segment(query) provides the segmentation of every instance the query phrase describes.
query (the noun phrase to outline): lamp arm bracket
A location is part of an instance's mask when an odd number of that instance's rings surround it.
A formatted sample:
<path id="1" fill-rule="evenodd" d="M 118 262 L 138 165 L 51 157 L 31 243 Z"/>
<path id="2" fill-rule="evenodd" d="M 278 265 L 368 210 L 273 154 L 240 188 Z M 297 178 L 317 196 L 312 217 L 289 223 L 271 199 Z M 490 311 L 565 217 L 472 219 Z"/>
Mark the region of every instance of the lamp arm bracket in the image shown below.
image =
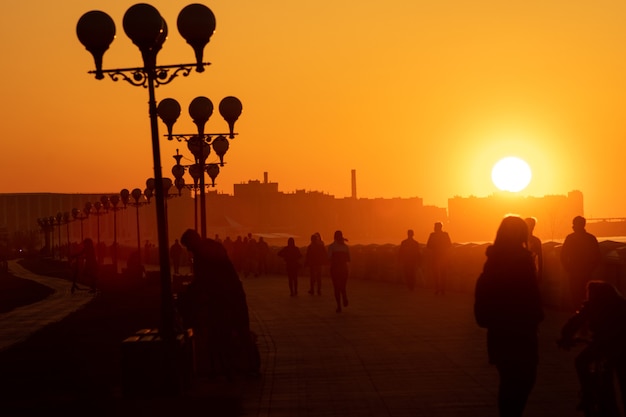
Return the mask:
<path id="1" fill-rule="evenodd" d="M 132 68 L 124 68 L 118 69 L 102 70 L 102 74 L 107 74 L 111 80 L 116 81 L 123 80 L 134 86 L 139 86 L 147 88 L 149 79 L 148 74 L 148 69 L 144 67 L 136 67 Z M 192 69 L 196 68 L 197 64 L 179 64 L 158 66 L 154 67 L 155 74 L 154 79 L 156 87 L 170 83 L 179 75 L 186 77 L 191 73 Z M 207 62 L 201 64 L 203 67 L 211 64 Z M 97 71 L 89 71 L 90 74 L 95 74 Z"/>

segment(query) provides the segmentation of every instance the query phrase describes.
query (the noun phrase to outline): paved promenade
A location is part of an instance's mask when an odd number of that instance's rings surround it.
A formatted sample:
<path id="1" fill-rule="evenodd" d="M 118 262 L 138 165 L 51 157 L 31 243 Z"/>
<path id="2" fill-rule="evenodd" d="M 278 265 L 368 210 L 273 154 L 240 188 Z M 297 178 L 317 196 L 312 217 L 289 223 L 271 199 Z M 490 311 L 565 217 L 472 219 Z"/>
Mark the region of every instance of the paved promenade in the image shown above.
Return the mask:
<path id="1" fill-rule="evenodd" d="M 329 280 L 325 278 L 321 297 L 307 294 L 306 279 L 301 278 L 299 296 L 290 297 L 286 277 L 271 276 L 243 279 L 251 315 L 251 327 L 258 335 L 262 361 L 262 375 L 257 378 L 240 376 L 233 380 L 197 379 L 192 389 L 181 398 L 149 400 L 131 403 L 120 398 L 117 415 L 184 416 L 206 415 L 291 417 L 370 416 L 484 417 L 497 416 L 496 405 L 497 375 L 495 369 L 487 364 L 484 330 L 477 327 L 473 320 L 471 294 L 450 293 L 438 297 L 429 289 L 418 289 L 412 292 L 400 285 L 386 282 L 353 280 L 348 283 L 349 306 L 341 313 L 336 313 Z M 578 386 L 573 368 L 574 352 L 559 352 L 554 343 L 566 315 L 548 310 L 547 317 L 540 329 L 541 359 L 537 383 L 527 408 L 526 416 L 566 417 L 581 415 L 575 412 Z M 0 319 L 0 340 L 21 337 L 8 335 L 3 315 Z M 63 293 L 68 312 L 77 307 L 70 295 Z M 45 311 L 44 302 L 31 306 L 31 310 Z"/>
<path id="2" fill-rule="evenodd" d="M 11 345 L 23 340 L 45 325 L 59 321 L 72 312 L 80 308 L 92 299 L 93 295 L 85 291 L 79 291 L 74 294 L 70 294 L 71 284 L 66 280 L 56 278 L 39 276 L 25 269 L 16 262 L 10 261 L 9 266 L 10 272 L 16 276 L 34 281 L 47 286 L 55 290 L 49 297 L 36 303 L 16 309 L 0 315 L 0 352 Z"/>

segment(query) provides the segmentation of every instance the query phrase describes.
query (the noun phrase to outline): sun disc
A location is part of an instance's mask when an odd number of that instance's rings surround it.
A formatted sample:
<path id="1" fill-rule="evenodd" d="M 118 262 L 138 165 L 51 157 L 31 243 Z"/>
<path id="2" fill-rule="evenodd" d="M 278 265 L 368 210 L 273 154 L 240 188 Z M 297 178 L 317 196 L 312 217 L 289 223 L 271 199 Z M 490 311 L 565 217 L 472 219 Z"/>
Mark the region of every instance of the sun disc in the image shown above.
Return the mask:
<path id="1" fill-rule="evenodd" d="M 494 185 L 499 189 L 503 191 L 514 192 L 519 192 L 527 187 L 532 177 L 532 173 L 528 164 L 522 159 L 515 157 L 507 157 L 498 161 L 493 167 L 491 175 Z"/>

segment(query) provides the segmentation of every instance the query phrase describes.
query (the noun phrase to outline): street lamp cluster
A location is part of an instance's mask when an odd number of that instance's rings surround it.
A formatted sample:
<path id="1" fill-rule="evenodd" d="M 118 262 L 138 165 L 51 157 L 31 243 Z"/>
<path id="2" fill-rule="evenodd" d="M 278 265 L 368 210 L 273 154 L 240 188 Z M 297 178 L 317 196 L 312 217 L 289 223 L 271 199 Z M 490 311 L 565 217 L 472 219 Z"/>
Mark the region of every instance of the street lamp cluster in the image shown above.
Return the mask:
<path id="1" fill-rule="evenodd" d="M 201 4 L 191 4 L 183 8 L 177 17 L 177 27 L 180 34 L 193 49 L 196 60 L 195 64 L 157 65 L 157 55 L 168 36 L 168 25 L 156 8 L 143 2 L 130 7 L 123 16 L 123 27 L 126 34 L 139 49 L 143 59 L 143 67 L 106 70 L 102 68 L 103 55 L 115 37 L 115 23 L 105 12 L 95 10 L 85 13 L 79 20 L 76 28 L 78 39 L 93 56 L 96 68 L 93 73 L 97 79 L 103 79 L 107 75 L 114 81 L 123 80 L 134 86 L 147 87 L 149 98 L 149 110 L 154 176 L 154 199 L 157 221 L 161 292 L 161 335 L 166 344 L 171 345 L 175 344 L 174 308 L 172 296 L 166 210 L 167 192 L 162 174 L 158 128 L 158 117 L 166 117 L 172 126 L 178 115 L 173 116 L 176 112 L 175 99 L 168 100 L 157 109 L 155 94 L 155 87 L 169 83 L 179 75 L 187 76 L 194 67 L 197 72 L 203 72 L 208 63 L 203 62 L 203 51 L 215 29 L 215 17 L 209 8 Z M 210 100 L 202 98 L 194 104 L 192 117 L 198 126 L 200 142 L 209 144 L 210 140 L 204 135 L 203 127 L 212 111 Z M 220 104 L 220 111 L 230 125 L 229 137 L 234 138 L 233 126 L 241 111 L 241 104 L 238 99 L 226 97 Z M 202 169 L 201 182 L 204 177 L 204 169 Z"/>
<path id="2" fill-rule="evenodd" d="M 213 112 L 214 107 L 210 99 L 200 96 L 192 100 L 187 110 L 197 128 L 197 133 L 189 134 L 173 134 L 173 126 L 182 112 L 180 105 L 174 98 L 167 98 L 161 101 L 157 108 L 158 115 L 165 124 L 168 131 L 167 136 L 168 140 L 186 141 L 188 149 L 194 157 L 194 164 L 188 167 L 180 164 L 181 155 L 174 156 L 176 163 L 172 169 L 172 173 L 175 178 L 175 185 L 179 191 L 185 187 L 184 174 L 185 168 L 189 168 L 189 172 L 194 182 L 194 192 L 200 189 L 201 236 L 206 239 L 206 217 L 205 172 L 211 178 L 213 187 L 215 183 L 215 179 L 219 173 L 220 166 L 224 166 L 224 157 L 230 146 L 227 136 L 231 139 L 235 138 L 234 125 L 242 111 L 242 103 L 235 97 L 231 96 L 223 98 L 219 105 L 219 111 L 222 116 L 229 126 L 229 133 L 205 133 L 205 126 Z M 207 164 L 206 161 L 211 152 L 211 148 L 219 158 L 219 164 Z M 196 207 L 196 227 L 197 231 L 197 204 Z"/>
<path id="3" fill-rule="evenodd" d="M 63 224 L 69 225 L 70 215 L 68 212 L 63 213 L 59 212 L 54 216 L 45 217 L 37 219 L 37 222 L 44 234 L 45 248 L 49 251 L 52 256 L 54 256 L 54 227 L 58 227 L 58 239 L 57 243 L 59 260 L 62 258 L 61 227 Z M 69 255 L 69 226 L 68 227 L 67 231 L 68 251 L 68 257 Z"/>

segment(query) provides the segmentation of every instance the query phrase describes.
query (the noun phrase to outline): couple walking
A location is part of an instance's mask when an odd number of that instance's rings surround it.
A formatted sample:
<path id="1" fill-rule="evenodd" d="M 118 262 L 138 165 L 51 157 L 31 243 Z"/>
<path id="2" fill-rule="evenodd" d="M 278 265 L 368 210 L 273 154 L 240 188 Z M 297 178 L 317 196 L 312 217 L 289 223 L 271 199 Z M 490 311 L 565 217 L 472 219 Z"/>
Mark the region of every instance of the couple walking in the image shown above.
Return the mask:
<path id="1" fill-rule="evenodd" d="M 308 294 L 313 294 L 316 286 L 318 295 L 321 295 L 321 274 L 322 266 L 327 259 L 331 267 L 329 268 L 333 287 L 337 313 L 341 312 L 343 307 L 347 307 L 348 303 L 346 286 L 349 273 L 348 264 L 350 260 L 350 253 L 344 237 L 342 231 L 338 230 L 334 233 L 334 240 L 325 251 L 321 236 L 317 233 L 311 237 L 311 243 L 307 249 L 306 263 L 311 269 L 311 286 Z M 287 246 L 283 248 L 277 254 L 285 260 L 290 291 L 291 296 L 297 295 L 297 283 L 298 271 L 302 255 L 293 238 L 289 238 Z"/>

